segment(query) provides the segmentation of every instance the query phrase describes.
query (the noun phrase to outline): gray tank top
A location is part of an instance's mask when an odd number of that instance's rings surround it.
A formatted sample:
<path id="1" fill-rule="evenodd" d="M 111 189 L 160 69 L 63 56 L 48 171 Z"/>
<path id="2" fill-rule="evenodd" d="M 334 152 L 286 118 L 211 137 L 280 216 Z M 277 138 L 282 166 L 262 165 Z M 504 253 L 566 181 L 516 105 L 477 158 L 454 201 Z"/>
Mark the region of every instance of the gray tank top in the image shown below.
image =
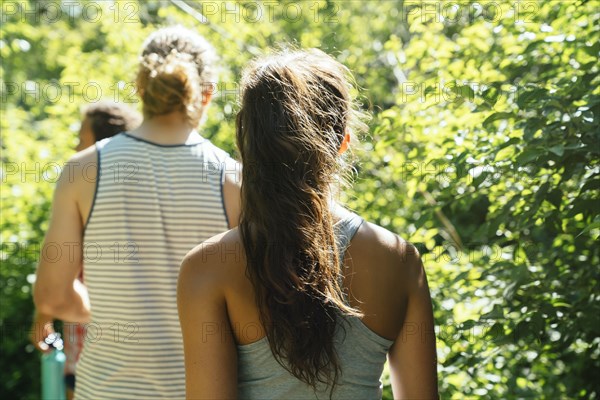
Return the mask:
<path id="1" fill-rule="evenodd" d="M 185 399 L 185 378 L 184 355 L 176 299 L 176 292 L 180 261 L 192 247 L 229 228 L 223 204 L 222 187 L 228 155 L 194 131 L 183 145 L 161 145 L 123 133 L 97 143 L 98 157 L 98 172 L 96 193 L 84 236 L 84 272 L 91 303 L 91 323 L 87 325 L 83 351 L 77 366 L 76 399 Z"/>
<path id="2" fill-rule="evenodd" d="M 368 328 L 359 318 L 342 316 L 340 320 L 333 340 L 341 364 L 341 376 L 338 384 L 333 393 L 333 399 L 382 399 L 382 388 L 381 377 L 387 353 L 393 342 L 378 335 Z M 240 399 L 329 399 L 329 390 L 323 385 L 315 392 L 312 388 L 296 378 L 283 368 L 275 359 L 270 349 L 267 338 L 263 338 L 251 344 L 238 346 L 238 395 Z M 335 224 L 336 240 L 342 259 L 352 239 L 364 220 L 354 213 Z"/>

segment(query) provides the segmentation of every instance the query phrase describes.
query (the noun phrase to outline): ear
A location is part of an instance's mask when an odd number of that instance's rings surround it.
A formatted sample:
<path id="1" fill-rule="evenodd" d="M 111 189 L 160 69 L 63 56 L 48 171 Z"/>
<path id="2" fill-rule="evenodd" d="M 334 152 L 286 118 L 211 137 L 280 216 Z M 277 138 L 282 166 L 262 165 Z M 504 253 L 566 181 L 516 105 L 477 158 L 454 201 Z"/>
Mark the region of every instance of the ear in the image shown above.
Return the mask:
<path id="1" fill-rule="evenodd" d="M 210 91 L 203 91 L 202 94 L 202 106 L 205 107 L 209 104 L 212 98 L 212 92 Z"/>
<path id="2" fill-rule="evenodd" d="M 345 134 L 339 150 L 338 153 L 340 155 L 344 153 L 348 149 L 350 142 L 350 135 L 347 131 Z"/>

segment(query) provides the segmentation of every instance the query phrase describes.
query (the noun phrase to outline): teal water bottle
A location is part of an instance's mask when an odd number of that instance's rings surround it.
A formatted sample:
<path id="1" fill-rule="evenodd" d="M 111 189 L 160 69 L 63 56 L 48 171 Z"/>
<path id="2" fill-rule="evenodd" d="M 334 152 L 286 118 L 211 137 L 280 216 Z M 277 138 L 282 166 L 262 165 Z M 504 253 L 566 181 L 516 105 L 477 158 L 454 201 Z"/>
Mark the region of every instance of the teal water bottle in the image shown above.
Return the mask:
<path id="1" fill-rule="evenodd" d="M 64 379 L 64 369 L 66 357 L 63 351 L 63 342 L 58 333 L 52 333 L 44 341 L 51 347 L 50 351 L 42 355 L 41 365 L 42 381 L 42 400 L 65 400 L 66 396 L 66 391 Z"/>

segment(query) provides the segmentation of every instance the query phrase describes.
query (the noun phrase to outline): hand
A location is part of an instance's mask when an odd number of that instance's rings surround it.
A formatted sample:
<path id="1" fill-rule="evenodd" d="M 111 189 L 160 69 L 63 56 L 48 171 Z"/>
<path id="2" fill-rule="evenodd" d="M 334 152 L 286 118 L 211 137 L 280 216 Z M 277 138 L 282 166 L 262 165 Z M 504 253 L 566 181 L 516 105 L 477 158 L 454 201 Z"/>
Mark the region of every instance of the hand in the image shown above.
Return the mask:
<path id="1" fill-rule="evenodd" d="M 32 344 L 40 351 L 45 352 L 49 352 L 51 349 L 49 345 L 44 341 L 48 336 L 55 333 L 53 323 L 53 319 L 51 316 L 43 314 L 36 312 L 32 326 L 30 330 L 29 338 Z"/>

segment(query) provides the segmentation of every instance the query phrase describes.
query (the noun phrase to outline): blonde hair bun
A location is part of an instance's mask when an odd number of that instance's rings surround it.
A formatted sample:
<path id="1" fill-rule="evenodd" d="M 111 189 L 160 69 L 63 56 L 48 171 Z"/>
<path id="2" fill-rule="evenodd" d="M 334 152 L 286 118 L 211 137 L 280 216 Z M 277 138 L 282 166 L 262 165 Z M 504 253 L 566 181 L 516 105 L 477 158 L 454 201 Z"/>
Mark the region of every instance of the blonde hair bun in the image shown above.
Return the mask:
<path id="1" fill-rule="evenodd" d="M 216 56 L 213 48 L 201 35 L 181 26 L 174 26 L 160 29 L 151 34 L 145 41 L 140 59 L 140 65 L 137 77 L 137 84 L 143 103 L 143 111 L 146 118 L 167 114 L 176 111 L 181 111 L 192 126 L 198 125 L 203 113 L 202 97 L 207 88 L 212 86 L 214 82 L 214 67 Z"/>

